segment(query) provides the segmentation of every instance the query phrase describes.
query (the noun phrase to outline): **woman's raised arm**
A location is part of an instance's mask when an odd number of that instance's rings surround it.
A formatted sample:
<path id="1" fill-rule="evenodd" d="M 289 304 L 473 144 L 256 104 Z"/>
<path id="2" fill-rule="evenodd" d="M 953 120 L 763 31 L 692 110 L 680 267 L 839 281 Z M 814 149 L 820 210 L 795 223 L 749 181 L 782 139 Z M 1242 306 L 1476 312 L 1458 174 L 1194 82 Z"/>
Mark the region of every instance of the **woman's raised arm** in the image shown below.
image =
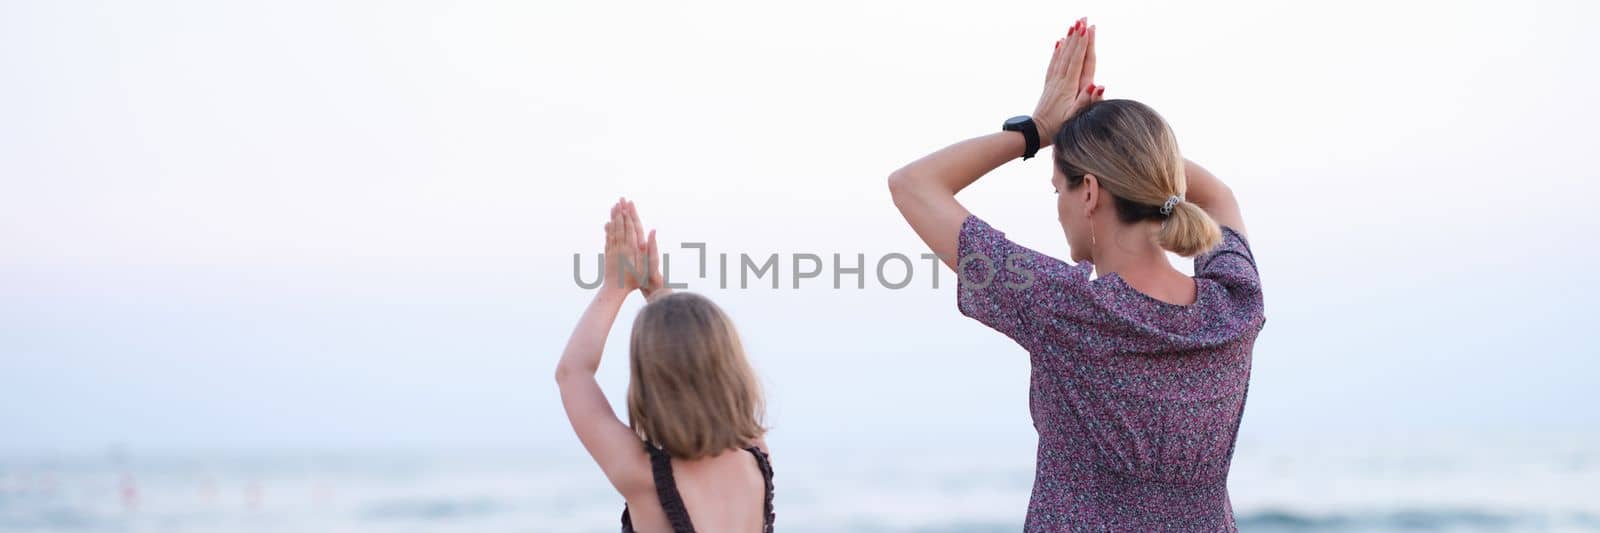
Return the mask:
<path id="1" fill-rule="evenodd" d="M 954 198 L 955 194 L 1001 164 L 1021 156 L 1025 149 L 1023 137 L 1011 132 L 998 132 L 959 142 L 917 160 L 891 174 L 888 183 L 894 203 L 919 237 L 949 268 L 956 269 L 960 227 L 971 213 Z"/>
<path id="2" fill-rule="evenodd" d="M 1185 164 L 1185 173 L 1187 184 L 1186 199 L 1199 206 L 1218 224 L 1232 228 L 1241 235 L 1248 237 L 1244 224 L 1240 207 L 1231 189 L 1213 174 L 1199 165 L 1186 159 Z"/>
<path id="3" fill-rule="evenodd" d="M 970 213 L 954 198 L 955 194 L 999 166 L 1023 155 L 1026 148 L 1024 137 L 1013 132 L 1002 131 L 961 141 L 914 161 L 890 174 L 888 183 L 895 204 L 920 238 L 952 269 L 956 268 L 960 228 Z M 1094 64 L 1094 28 L 1081 19 L 1073 24 L 1065 38 L 1059 40 L 1047 71 L 1044 90 L 1032 117 L 1038 130 L 1041 147 L 1047 147 L 1062 123 L 1103 94 L 1103 87 L 1093 86 Z"/>

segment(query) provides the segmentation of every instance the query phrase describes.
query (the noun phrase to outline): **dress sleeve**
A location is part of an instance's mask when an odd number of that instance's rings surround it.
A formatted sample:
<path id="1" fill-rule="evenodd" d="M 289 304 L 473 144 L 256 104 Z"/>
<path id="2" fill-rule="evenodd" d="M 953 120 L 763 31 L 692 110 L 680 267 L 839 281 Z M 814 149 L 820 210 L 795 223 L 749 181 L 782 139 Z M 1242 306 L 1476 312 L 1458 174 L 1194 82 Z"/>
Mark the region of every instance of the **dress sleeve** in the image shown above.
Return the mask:
<path id="1" fill-rule="evenodd" d="M 1195 257 L 1194 270 L 1196 277 L 1211 279 L 1216 281 L 1228 289 L 1230 293 L 1259 294 L 1261 290 L 1258 270 L 1253 255 L 1245 238 L 1232 228 L 1222 225 L 1223 239 L 1215 248 Z"/>
<path id="2" fill-rule="evenodd" d="M 1231 304 L 1232 312 L 1244 320 L 1256 322 L 1258 330 L 1265 325 L 1263 293 L 1255 258 L 1244 236 L 1231 228 L 1222 226 L 1223 239 L 1219 245 L 1211 250 L 1195 257 L 1194 269 L 1196 278 L 1213 281 L 1223 288 Z"/>
<path id="3" fill-rule="evenodd" d="M 976 216 L 969 216 L 963 223 L 958 242 L 958 308 L 964 314 L 1006 335 L 1031 351 L 1038 347 L 1048 323 L 1075 306 L 1083 305 L 1090 299 L 1088 273 L 1092 266 L 1088 262 L 1072 265 L 1017 244 Z"/>

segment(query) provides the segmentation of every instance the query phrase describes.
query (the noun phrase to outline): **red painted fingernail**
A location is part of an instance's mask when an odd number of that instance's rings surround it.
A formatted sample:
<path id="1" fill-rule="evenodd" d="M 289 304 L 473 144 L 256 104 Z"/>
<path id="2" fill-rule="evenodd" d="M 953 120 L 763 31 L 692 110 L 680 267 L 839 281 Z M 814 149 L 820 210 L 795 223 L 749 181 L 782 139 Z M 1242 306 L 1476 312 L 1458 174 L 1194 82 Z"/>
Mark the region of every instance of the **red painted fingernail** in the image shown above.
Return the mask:
<path id="1" fill-rule="evenodd" d="M 1055 42 L 1055 48 L 1058 49 L 1059 49 L 1060 44 L 1061 44 L 1059 40 Z"/>

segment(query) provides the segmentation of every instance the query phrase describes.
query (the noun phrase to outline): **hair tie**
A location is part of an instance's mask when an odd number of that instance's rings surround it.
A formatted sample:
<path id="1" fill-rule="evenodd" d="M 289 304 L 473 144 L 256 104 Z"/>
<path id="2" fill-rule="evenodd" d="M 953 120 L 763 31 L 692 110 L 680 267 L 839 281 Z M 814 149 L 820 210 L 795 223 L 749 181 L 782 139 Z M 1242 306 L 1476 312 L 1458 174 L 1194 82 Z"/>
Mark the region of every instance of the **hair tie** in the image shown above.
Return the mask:
<path id="1" fill-rule="evenodd" d="M 1175 195 L 1168 198 L 1165 203 L 1161 206 L 1160 211 L 1163 216 L 1170 216 L 1175 206 L 1184 201 L 1183 196 Z"/>

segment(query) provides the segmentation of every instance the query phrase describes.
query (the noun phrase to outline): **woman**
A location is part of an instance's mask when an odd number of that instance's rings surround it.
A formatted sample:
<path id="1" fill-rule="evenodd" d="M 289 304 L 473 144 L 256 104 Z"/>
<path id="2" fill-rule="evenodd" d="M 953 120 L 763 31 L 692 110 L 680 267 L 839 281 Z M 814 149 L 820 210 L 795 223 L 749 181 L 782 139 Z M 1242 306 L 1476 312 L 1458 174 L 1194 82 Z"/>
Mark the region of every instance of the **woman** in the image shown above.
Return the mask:
<path id="1" fill-rule="evenodd" d="M 1026 530 L 1211 531 L 1235 529 L 1225 483 L 1247 390 L 1253 343 L 1264 322 L 1262 292 L 1240 211 L 1231 191 L 1207 171 L 1184 160 L 1166 123 L 1149 107 L 1129 100 L 1101 100 L 1105 87 L 1095 85 L 1095 28 L 1080 19 L 1060 41 L 1048 69 L 1044 92 L 1032 116 L 1007 121 L 1006 130 L 956 143 L 903 167 L 888 178 L 895 204 L 918 235 L 959 275 L 958 306 L 961 312 L 1012 338 L 1031 353 L 1031 407 L 1039 437 L 1035 481 L 1026 522 Z M 953 195 L 991 170 L 1038 147 L 1054 144 L 1052 183 L 1057 194 L 1056 211 L 1074 262 L 1069 264 L 1015 244 L 957 202 Z M 1195 258 L 1192 278 L 1170 265 L 1168 251 Z"/>
<path id="2" fill-rule="evenodd" d="M 704 297 L 690 293 L 671 293 L 662 283 L 654 231 L 646 237 L 633 204 L 622 199 L 613 208 L 606 229 L 605 282 L 575 328 L 555 372 L 563 403 L 575 433 L 627 504 L 622 514 L 622 531 L 693 533 L 697 526 L 704 531 L 771 532 L 774 522 L 772 473 L 761 422 L 763 402 L 758 382 L 731 322 L 717 306 Z M 629 348 L 630 378 L 628 401 L 629 424 L 619 421 L 595 379 L 607 335 L 624 300 L 637 288 L 650 300 L 635 319 Z M 649 272 L 645 275 L 628 275 L 624 272 Z"/>

